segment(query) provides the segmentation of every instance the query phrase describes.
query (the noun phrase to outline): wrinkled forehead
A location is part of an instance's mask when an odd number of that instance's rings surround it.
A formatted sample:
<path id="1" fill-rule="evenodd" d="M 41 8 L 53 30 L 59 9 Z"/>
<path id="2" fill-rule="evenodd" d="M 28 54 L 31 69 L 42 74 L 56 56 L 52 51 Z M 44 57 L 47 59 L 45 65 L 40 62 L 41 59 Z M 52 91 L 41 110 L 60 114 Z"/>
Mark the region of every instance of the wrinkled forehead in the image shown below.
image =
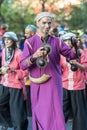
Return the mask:
<path id="1" fill-rule="evenodd" d="M 37 27 L 42 26 L 48 25 L 51 26 L 52 20 L 50 17 L 47 16 L 42 18 L 37 22 L 36 23 Z"/>
<path id="2" fill-rule="evenodd" d="M 52 19 L 50 17 L 46 16 L 42 18 L 37 22 L 41 22 L 39 21 L 44 22 L 52 22 Z"/>

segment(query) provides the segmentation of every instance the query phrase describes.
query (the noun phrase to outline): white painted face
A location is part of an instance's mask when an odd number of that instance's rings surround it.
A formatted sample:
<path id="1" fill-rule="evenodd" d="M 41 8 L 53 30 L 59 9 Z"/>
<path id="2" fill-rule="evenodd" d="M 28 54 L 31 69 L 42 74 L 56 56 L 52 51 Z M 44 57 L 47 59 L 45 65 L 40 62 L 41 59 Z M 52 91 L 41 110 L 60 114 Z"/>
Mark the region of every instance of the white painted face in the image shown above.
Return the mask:
<path id="1" fill-rule="evenodd" d="M 52 19 L 51 18 L 46 16 L 46 17 L 41 18 L 37 23 L 37 27 L 38 27 L 39 34 L 44 36 L 48 34 L 49 34 L 49 29 L 50 31 Z"/>
<path id="2" fill-rule="evenodd" d="M 14 41 L 12 39 L 4 37 L 6 38 L 4 38 L 5 42 L 5 46 L 8 48 L 11 48 L 12 44 L 13 46 Z"/>

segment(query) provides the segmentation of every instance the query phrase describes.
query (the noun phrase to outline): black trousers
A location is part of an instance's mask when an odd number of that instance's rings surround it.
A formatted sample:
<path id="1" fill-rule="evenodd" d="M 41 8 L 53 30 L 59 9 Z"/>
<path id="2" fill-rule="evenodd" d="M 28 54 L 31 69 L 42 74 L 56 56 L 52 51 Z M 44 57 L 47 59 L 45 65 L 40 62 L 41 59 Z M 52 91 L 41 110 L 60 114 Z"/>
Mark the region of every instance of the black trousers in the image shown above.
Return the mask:
<path id="1" fill-rule="evenodd" d="M 32 116 L 31 103 L 30 88 L 30 86 L 26 85 L 25 88 L 26 86 L 27 97 L 26 104 L 27 116 L 30 117 Z"/>
<path id="2" fill-rule="evenodd" d="M 26 109 L 24 103 L 23 94 L 21 89 L 9 88 L 8 88 L 4 86 L 0 85 L 0 121 L 1 125 L 5 125 L 7 126 L 8 124 L 8 127 L 12 127 L 13 125 L 14 129 L 15 130 L 27 130 L 28 124 L 27 116 L 26 111 Z"/>
<path id="3" fill-rule="evenodd" d="M 72 114 L 73 121 L 72 122 L 72 130 L 87 130 L 87 103 L 86 94 L 85 90 L 80 90 L 72 91 L 64 89 L 63 90 L 63 109 L 66 123 L 68 119 L 71 114 Z"/>

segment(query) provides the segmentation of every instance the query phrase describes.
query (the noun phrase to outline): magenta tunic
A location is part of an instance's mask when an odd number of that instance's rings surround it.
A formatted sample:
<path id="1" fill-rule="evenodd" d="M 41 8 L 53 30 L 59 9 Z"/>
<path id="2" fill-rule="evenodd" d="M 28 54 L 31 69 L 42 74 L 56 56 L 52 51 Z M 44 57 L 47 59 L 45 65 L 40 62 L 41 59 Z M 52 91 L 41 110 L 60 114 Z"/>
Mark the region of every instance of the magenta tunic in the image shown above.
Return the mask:
<path id="1" fill-rule="evenodd" d="M 31 65 L 30 63 L 29 65 L 25 64 L 25 60 L 31 55 L 40 47 L 41 47 L 43 43 L 42 42 L 40 36 L 36 34 L 32 38 L 28 39 L 28 40 L 30 44 L 29 46 L 26 42 L 25 44 L 22 57 L 21 63 L 21 67 L 22 69 L 26 69 L 28 68 L 32 77 L 41 77 L 45 72 L 45 74 L 49 74 L 51 77 L 52 78 L 45 83 L 39 85 L 31 82 L 30 87 L 31 85 L 31 95 L 32 111 L 33 129 L 34 130 L 38 130 L 39 127 L 39 130 L 66 130 L 66 128 L 63 114 L 62 107 L 62 84 L 60 66 L 60 54 L 61 54 L 67 57 L 71 57 L 74 58 L 75 56 L 75 55 L 71 49 L 62 41 L 60 45 L 60 41 L 57 37 L 49 36 L 47 43 L 51 45 L 52 49 L 52 53 L 47 57 L 49 57 L 49 61 L 45 69 L 41 68 L 43 69 L 37 67 L 36 62 L 33 64 Z M 38 125 L 38 129 L 37 127 Z"/>

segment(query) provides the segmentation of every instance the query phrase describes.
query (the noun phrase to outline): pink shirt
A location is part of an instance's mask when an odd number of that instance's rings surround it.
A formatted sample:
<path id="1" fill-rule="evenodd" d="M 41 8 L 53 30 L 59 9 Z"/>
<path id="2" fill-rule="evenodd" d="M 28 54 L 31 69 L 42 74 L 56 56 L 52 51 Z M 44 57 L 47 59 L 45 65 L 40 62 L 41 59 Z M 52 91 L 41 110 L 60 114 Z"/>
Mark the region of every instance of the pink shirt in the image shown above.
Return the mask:
<path id="1" fill-rule="evenodd" d="M 24 87 L 24 78 L 28 75 L 28 71 L 27 70 L 23 71 L 24 70 L 20 69 L 20 62 L 22 53 L 20 49 L 17 48 L 15 51 L 14 56 L 12 60 L 9 64 L 9 67 L 17 73 L 10 73 L 2 75 L 1 84 L 2 84 L 7 87 L 16 88 L 20 89 Z M 3 49 L 2 56 L 2 66 L 6 65 L 5 64 L 5 49 Z"/>
<path id="2" fill-rule="evenodd" d="M 62 56 L 61 57 L 60 63 L 62 71 L 62 76 L 63 88 L 70 90 L 80 90 L 85 89 L 85 76 L 84 73 L 86 72 L 82 71 L 79 67 L 77 71 L 73 72 L 70 68 L 71 65 L 67 62 L 66 63 L 66 58 Z M 79 63 L 80 63 L 87 67 L 87 57 L 84 51 L 82 51 L 81 57 Z"/>
<path id="3" fill-rule="evenodd" d="M 85 77 L 86 83 L 87 85 L 87 70 L 85 73 Z M 84 52 L 87 57 L 87 48 L 86 49 L 85 47 Z"/>

